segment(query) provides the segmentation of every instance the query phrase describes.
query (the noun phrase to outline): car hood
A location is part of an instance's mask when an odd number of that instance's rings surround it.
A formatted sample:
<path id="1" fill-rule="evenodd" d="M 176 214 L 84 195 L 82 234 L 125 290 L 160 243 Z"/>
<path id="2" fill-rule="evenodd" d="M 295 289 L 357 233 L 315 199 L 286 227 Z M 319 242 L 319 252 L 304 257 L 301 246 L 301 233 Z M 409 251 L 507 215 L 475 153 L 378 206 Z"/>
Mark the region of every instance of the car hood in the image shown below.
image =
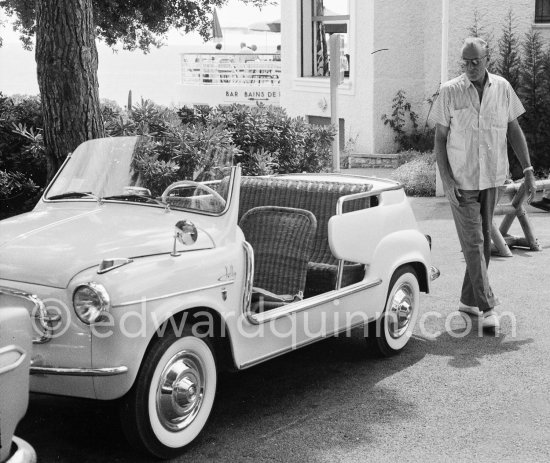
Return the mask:
<path id="1" fill-rule="evenodd" d="M 132 258 L 171 252 L 173 247 L 174 225 L 181 218 L 171 213 L 165 213 L 162 209 L 150 207 L 109 204 L 89 210 L 54 208 L 26 213 L 0 222 L 0 278 L 15 281 L 65 288 L 73 276 L 83 270 L 97 265 L 105 258 L 125 257 Z M 183 251 L 212 248 L 214 244 L 208 234 L 201 231 L 197 224 L 199 232 L 197 241 L 193 245 L 184 247 L 178 243 L 178 250 Z"/>

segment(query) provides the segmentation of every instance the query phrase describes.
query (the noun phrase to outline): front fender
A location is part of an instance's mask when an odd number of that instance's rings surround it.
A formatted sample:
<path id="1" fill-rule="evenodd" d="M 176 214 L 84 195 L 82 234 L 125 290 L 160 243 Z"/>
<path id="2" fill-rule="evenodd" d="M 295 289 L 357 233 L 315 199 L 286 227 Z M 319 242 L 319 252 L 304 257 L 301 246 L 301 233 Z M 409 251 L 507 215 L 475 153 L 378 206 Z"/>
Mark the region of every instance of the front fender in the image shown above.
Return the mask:
<path id="1" fill-rule="evenodd" d="M 94 383 L 96 398 L 104 400 L 119 398 L 128 392 L 132 386 L 136 378 L 147 349 L 157 336 L 161 336 L 170 329 L 180 334 L 187 319 L 185 314 L 189 311 L 201 308 L 220 314 L 224 309 L 218 302 L 220 298 L 219 291 L 212 289 L 207 294 L 203 291 L 188 295 L 184 299 L 177 298 L 173 300 L 128 307 L 115 323 L 110 326 L 106 324 L 97 330 L 92 339 L 93 351 L 92 362 L 96 368 L 101 368 L 110 365 L 125 365 L 128 369 L 126 374 L 117 376 L 95 377 Z"/>
<path id="2" fill-rule="evenodd" d="M 126 366 L 129 370 L 123 375 L 93 378 L 97 399 L 113 399 L 123 396 L 133 385 L 148 347 L 153 339 L 170 329 L 180 333 L 187 318 L 175 316 L 190 310 L 204 308 L 217 313 L 222 320 L 238 315 L 242 304 L 242 279 L 237 277 L 243 272 L 242 248 L 231 246 L 207 251 L 207 256 L 202 252 L 192 253 L 178 257 L 164 256 L 149 261 L 121 267 L 125 277 L 120 279 L 133 288 L 114 290 L 113 305 L 107 320 L 91 326 L 92 336 L 92 364 L 96 369 L 111 366 Z M 179 284 L 172 277 L 175 271 L 178 276 Z M 148 284 L 146 275 L 151 275 Z"/>

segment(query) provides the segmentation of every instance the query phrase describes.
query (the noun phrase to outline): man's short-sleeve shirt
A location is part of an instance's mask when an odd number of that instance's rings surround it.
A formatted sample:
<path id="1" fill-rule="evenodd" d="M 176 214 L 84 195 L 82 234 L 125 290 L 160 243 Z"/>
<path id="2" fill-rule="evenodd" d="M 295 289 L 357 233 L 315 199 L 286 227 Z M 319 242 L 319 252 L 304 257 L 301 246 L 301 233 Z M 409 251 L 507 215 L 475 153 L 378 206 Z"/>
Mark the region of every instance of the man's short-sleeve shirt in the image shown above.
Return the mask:
<path id="1" fill-rule="evenodd" d="M 509 170 L 507 152 L 507 125 L 526 111 L 510 84 L 502 77 L 487 72 L 488 76 L 484 89 L 481 103 L 476 89 L 468 77 L 464 74 L 443 84 L 432 109 L 430 120 L 450 128 L 446 144 L 449 163 L 458 188 L 466 190 L 479 190 L 501 186 L 506 179 Z"/>

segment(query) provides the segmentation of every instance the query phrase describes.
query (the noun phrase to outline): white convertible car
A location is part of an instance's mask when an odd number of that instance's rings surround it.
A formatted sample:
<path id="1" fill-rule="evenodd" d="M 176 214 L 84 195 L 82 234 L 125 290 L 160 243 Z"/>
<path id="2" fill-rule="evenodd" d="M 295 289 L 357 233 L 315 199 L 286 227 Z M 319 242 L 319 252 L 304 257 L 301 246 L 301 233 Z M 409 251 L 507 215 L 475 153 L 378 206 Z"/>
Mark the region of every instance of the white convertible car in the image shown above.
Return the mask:
<path id="1" fill-rule="evenodd" d="M 427 292 L 439 272 L 430 262 L 430 238 L 420 232 L 402 185 L 389 180 L 336 174 L 304 174 L 242 178 L 239 166 L 216 170 L 220 175 L 205 182 L 180 181 L 158 191 L 139 167 L 142 137 L 120 137 L 88 141 L 77 148 L 64 164 L 33 211 L 0 222 L 0 301 L 3 307 L 23 300 L 32 316 L 36 336 L 33 345 L 30 386 L 32 391 L 105 400 L 118 399 L 127 438 L 142 450 L 161 458 L 174 457 L 202 431 L 213 407 L 219 369 L 242 370 L 311 343 L 363 325 L 368 348 L 386 357 L 401 351 L 408 342 L 419 312 L 419 292 Z"/>

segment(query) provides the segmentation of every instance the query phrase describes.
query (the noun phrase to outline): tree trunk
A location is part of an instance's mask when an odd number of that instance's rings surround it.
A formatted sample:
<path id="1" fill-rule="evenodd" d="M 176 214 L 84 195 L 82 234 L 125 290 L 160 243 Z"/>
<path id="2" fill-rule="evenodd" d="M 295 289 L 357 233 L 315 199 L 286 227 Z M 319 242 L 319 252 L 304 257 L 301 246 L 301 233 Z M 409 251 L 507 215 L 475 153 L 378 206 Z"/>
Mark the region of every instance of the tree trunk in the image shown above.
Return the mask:
<path id="1" fill-rule="evenodd" d="M 36 57 L 38 81 L 41 97 L 44 121 L 44 138 L 48 163 L 48 179 L 51 179 L 69 152 L 73 151 L 79 144 L 87 140 L 105 136 L 104 127 L 99 102 L 97 71 L 98 59 L 93 18 L 93 0 L 37 0 Z"/>

